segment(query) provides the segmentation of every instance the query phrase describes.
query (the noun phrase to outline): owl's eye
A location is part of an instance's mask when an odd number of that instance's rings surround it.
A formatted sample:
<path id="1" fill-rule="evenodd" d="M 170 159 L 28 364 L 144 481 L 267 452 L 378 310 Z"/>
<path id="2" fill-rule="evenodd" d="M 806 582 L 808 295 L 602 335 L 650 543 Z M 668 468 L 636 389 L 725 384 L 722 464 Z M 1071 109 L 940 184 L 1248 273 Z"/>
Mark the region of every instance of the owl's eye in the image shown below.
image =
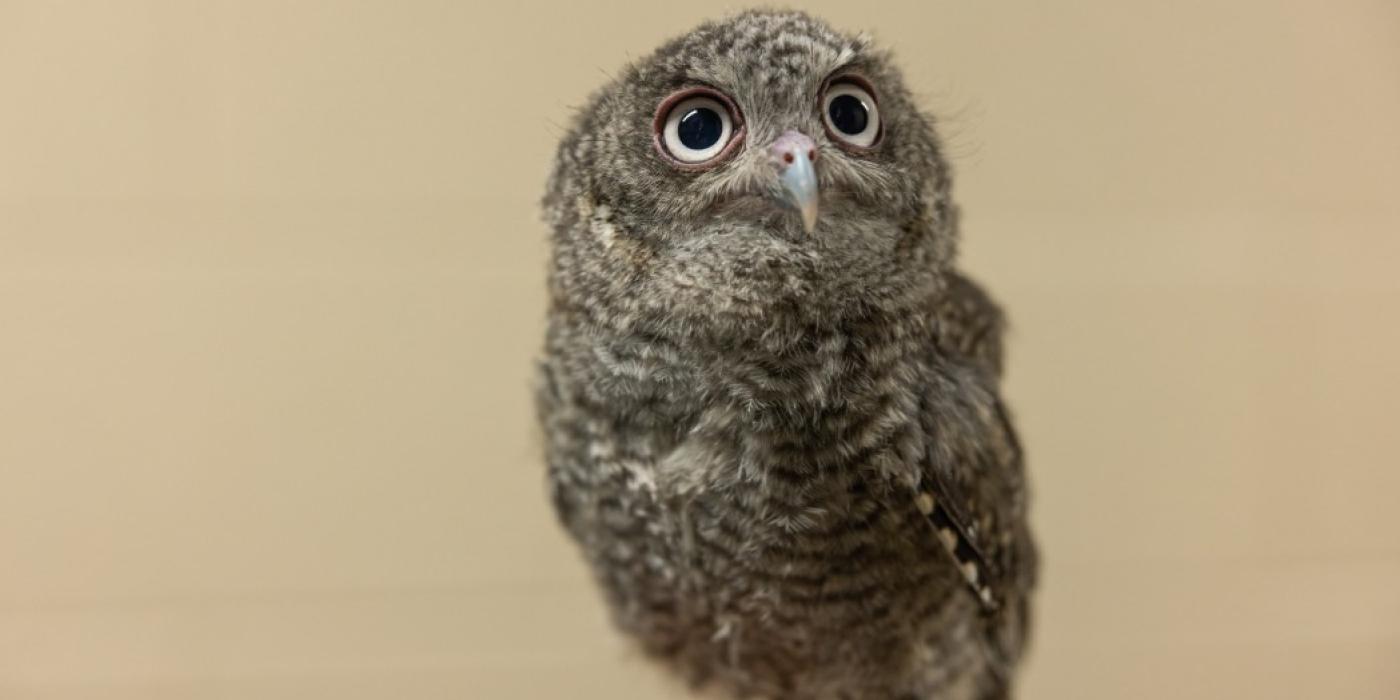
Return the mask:
<path id="1" fill-rule="evenodd" d="M 822 100 L 823 117 L 828 133 L 839 142 L 860 148 L 868 148 L 874 145 L 881 133 L 880 117 L 877 103 L 868 88 L 852 80 L 846 79 L 833 82 L 828 88 Z"/>
<path id="2" fill-rule="evenodd" d="M 656 124 L 658 145 L 663 152 L 682 166 L 694 166 L 708 163 L 718 159 L 736 139 L 738 129 L 732 105 L 718 93 L 702 90 L 677 94 L 666 100 L 658 111 Z"/>

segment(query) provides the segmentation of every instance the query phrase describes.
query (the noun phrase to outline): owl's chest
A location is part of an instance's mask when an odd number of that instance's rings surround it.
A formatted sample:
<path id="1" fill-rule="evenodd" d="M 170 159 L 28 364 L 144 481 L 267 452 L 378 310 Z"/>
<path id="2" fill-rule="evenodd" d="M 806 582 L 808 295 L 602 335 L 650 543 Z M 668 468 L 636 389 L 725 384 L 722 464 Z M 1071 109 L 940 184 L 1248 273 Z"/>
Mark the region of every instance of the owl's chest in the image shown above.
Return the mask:
<path id="1" fill-rule="evenodd" d="M 845 334 L 816 335 L 782 352 L 732 348 L 719 353 L 651 339 L 628 338 L 593 344 L 577 358 L 573 391 L 588 418 L 584 427 L 590 460 L 598 460 L 601 473 L 623 472 L 661 501 L 701 501 L 726 518 L 714 520 L 714 528 L 742 531 L 746 548 L 810 537 L 830 542 L 823 532 L 847 529 L 879 529 L 881 505 L 908 502 L 908 486 L 915 483 L 928 446 L 922 413 L 925 369 L 919 343 L 878 342 Z"/>
<path id="2" fill-rule="evenodd" d="M 864 659 L 864 663 L 896 663 L 918 645 L 923 625 L 957 584 L 955 573 L 914 504 L 910 491 L 928 451 L 921 411 L 921 367 L 911 357 L 867 345 L 860 351 L 772 359 L 757 356 L 720 363 L 690 362 L 681 348 L 614 344 L 607 353 L 587 352 L 591 374 L 565 392 L 580 399 L 560 414 L 587 418 L 555 432 L 562 445 L 576 445 L 560 463 L 579 465 L 579 476 L 560 468 L 561 499 L 568 502 L 566 519 L 590 552 L 618 602 L 615 608 L 624 627 L 657 644 L 742 649 L 744 662 L 777 675 L 797 677 Z"/>
<path id="3" fill-rule="evenodd" d="M 889 417 L 863 440 L 811 433 L 778 436 L 755 428 L 751 433 L 698 434 L 657 464 L 657 495 L 678 530 L 685 560 L 707 579 L 709 587 L 785 605 L 841 607 L 848 603 L 879 608 L 882 600 L 927 573 L 925 563 L 935 562 L 926 524 L 906 490 L 909 476 L 918 470 L 922 440 L 916 418 Z"/>
<path id="4" fill-rule="evenodd" d="M 664 498 L 660 514 L 673 534 L 664 546 L 681 583 L 676 589 L 695 616 L 697 638 L 723 641 L 721 648 L 743 654 L 744 663 L 781 677 L 812 678 L 856 665 L 872 668 L 890 665 L 888 677 L 900 676 L 899 665 L 922 643 L 927 627 L 959 583 L 952 568 L 928 530 L 928 525 L 890 474 L 904 458 L 893 444 L 884 444 L 844 457 L 813 457 L 794 447 L 778 455 L 743 439 L 713 450 L 710 463 L 691 464 L 696 470 L 717 469 L 716 477 Z M 756 453 L 773 460 L 751 464 L 752 475 L 743 474 Z"/>

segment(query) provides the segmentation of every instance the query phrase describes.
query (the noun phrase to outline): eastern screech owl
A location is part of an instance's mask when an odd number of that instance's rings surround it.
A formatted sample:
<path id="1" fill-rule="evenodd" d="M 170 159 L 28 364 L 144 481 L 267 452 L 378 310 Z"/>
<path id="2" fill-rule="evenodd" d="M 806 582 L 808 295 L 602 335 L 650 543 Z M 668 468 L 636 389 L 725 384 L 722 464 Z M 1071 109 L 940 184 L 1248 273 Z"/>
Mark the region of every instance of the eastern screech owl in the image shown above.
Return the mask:
<path id="1" fill-rule="evenodd" d="M 784 698 L 1005 698 L 1024 645 L 1036 568 L 1020 449 L 999 396 L 1002 315 L 982 290 L 953 267 L 959 220 L 950 196 L 950 172 L 929 118 L 919 112 L 888 53 L 799 12 L 751 12 L 700 26 L 638 61 L 590 98 L 561 144 L 544 202 L 552 234 L 549 314 L 538 401 L 546 437 L 549 482 L 558 515 L 594 570 L 617 624 L 652 654 L 693 679 L 741 696 Z"/>

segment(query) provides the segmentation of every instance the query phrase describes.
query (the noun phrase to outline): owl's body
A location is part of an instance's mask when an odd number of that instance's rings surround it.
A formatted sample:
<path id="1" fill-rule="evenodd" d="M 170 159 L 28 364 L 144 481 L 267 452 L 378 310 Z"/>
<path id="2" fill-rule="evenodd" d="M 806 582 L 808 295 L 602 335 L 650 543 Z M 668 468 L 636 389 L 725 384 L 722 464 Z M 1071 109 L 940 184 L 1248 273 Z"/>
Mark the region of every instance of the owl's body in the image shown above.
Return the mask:
<path id="1" fill-rule="evenodd" d="M 539 397 L 553 498 L 562 521 L 596 572 L 618 625 L 690 678 L 745 694 L 776 698 L 1005 698 L 1023 644 L 1036 559 L 1027 528 L 1019 449 L 998 397 L 1001 316 L 986 296 L 952 266 L 957 221 L 937 143 L 884 55 L 799 13 L 751 13 L 699 28 L 631 68 L 595 98 L 564 142 L 546 203 L 554 233 L 550 317 Z M 878 131 L 872 144 L 839 143 L 820 106 L 834 76 L 857 76 L 864 100 L 880 94 Z M 665 132 L 667 107 L 697 88 L 733 109 L 724 130 Z M 821 211 L 814 225 L 772 202 L 784 185 L 803 204 L 811 186 L 776 180 L 793 161 L 806 153 L 820 189 Z M 702 168 L 679 162 L 690 145 L 711 146 Z M 738 141 L 706 143 L 707 134 L 727 134 Z M 835 120 L 847 133 L 870 124 Z"/>

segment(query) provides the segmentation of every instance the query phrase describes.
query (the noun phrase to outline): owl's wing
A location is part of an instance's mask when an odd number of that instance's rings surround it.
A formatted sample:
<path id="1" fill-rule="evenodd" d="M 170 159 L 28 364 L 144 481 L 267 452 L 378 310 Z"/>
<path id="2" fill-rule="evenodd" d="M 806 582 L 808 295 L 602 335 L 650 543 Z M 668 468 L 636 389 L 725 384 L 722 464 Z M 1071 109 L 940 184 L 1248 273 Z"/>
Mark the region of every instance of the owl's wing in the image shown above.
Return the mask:
<path id="1" fill-rule="evenodd" d="M 933 311 L 938 330 L 936 346 L 931 349 L 932 384 L 924 394 L 923 419 L 930 443 L 915 503 L 955 562 L 990 621 L 1000 648 L 1013 657 L 1019 651 L 1026 624 L 1026 600 L 1036 578 L 1036 554 L 1027 523 L 1027 496 L 1021 447 L 1000 393 L 1002 314 L 988 296 L 972 281 L 955 273 L 947 293 Z"/>
<path id="2" fill-rule="evenodd" d="M 1005 324 L 1003 313 L 989 295 L 970 279 L 958 272 L 950 271 L 947 292 L 940 297 L 933 310 L 938 329 L 937 342 L 941 351 L 972 363 L 984 371 L 994 380 L 999 380 L 1002 370 L 1002 336 Z"/>

